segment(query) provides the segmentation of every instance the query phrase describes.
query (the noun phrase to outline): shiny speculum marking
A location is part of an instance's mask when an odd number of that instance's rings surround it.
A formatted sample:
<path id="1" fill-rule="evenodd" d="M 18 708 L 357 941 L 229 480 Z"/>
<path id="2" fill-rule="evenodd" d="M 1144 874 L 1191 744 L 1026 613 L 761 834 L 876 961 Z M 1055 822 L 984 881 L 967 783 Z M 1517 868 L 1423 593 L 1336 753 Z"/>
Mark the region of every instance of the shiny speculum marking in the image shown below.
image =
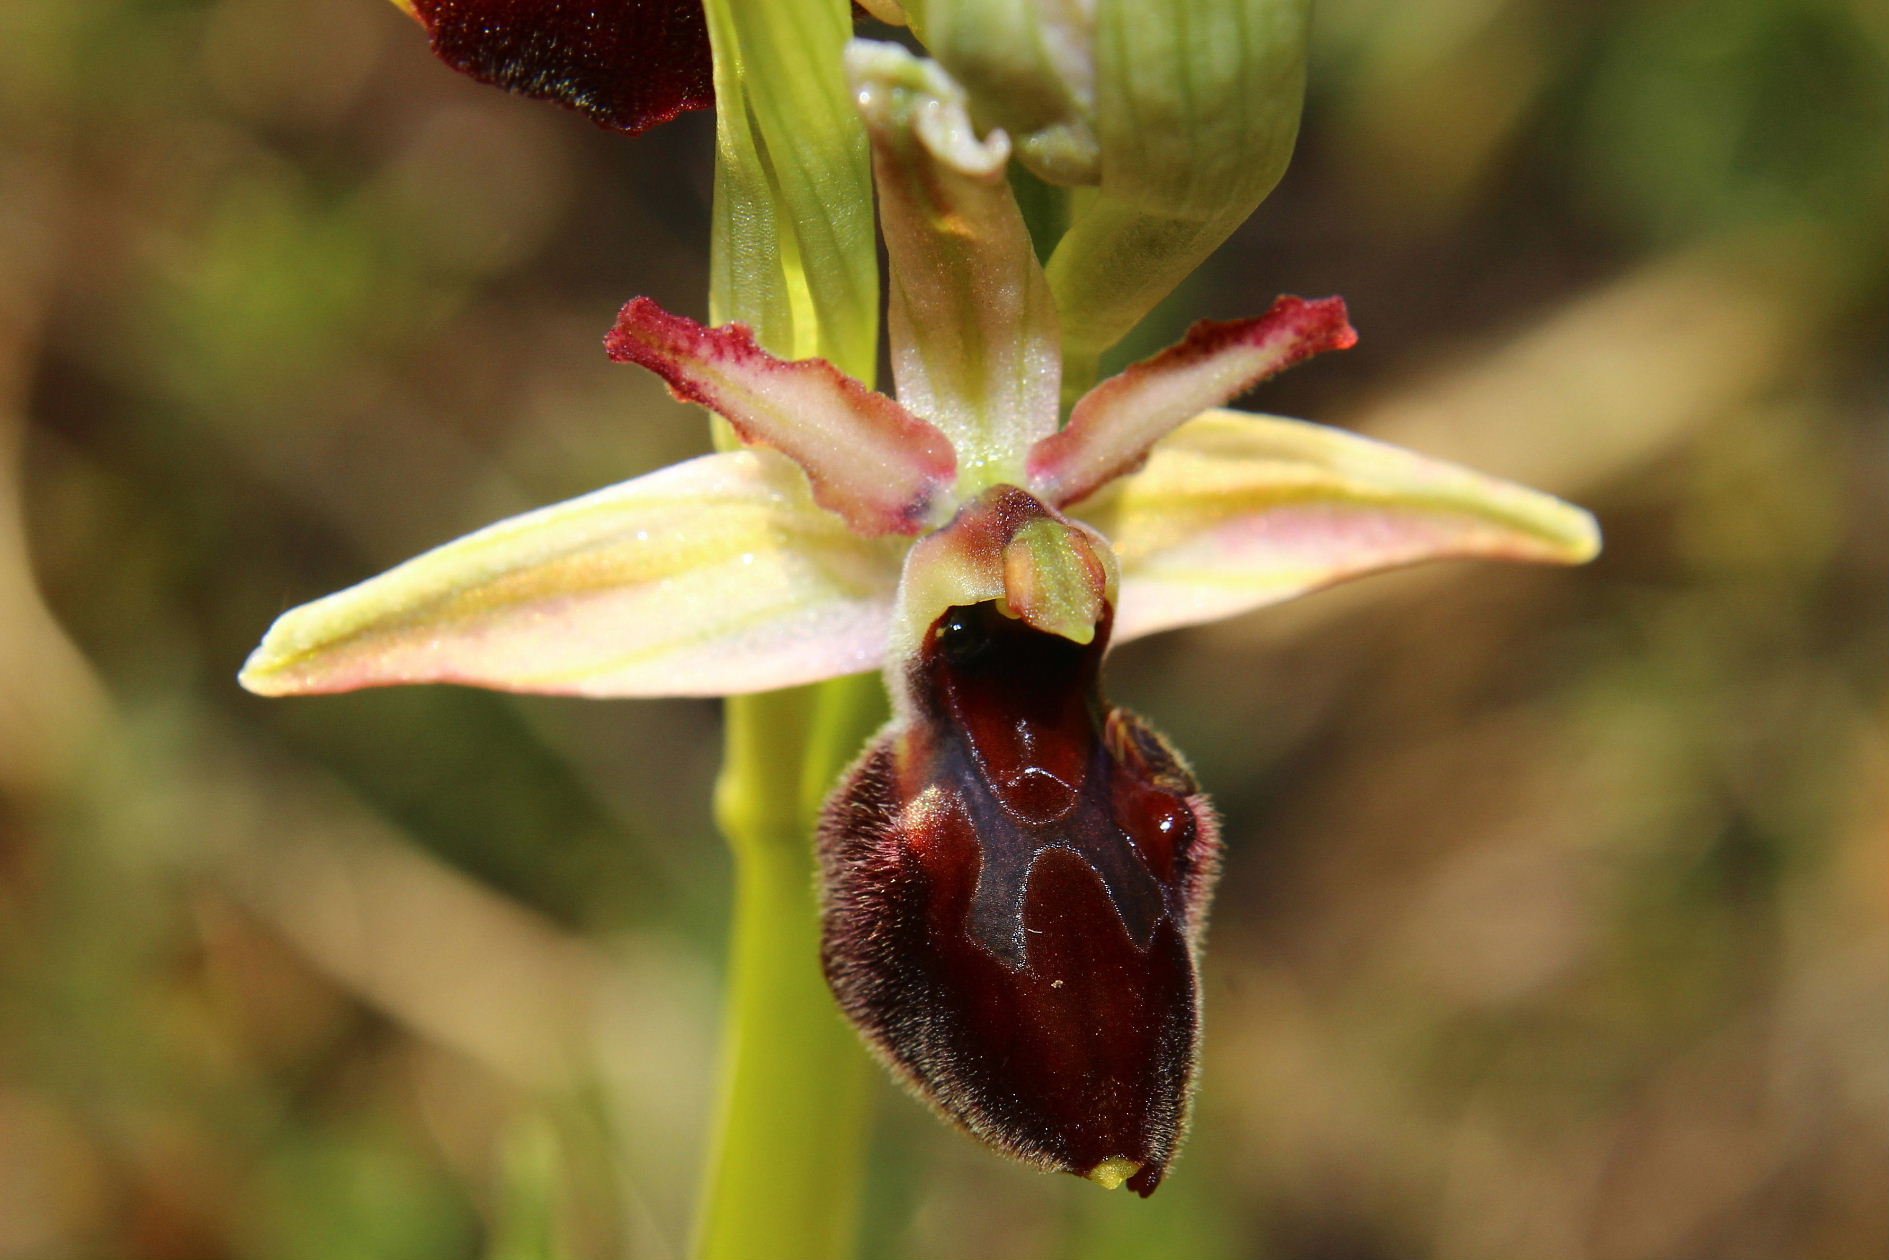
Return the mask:
<path id="1" fill-rule="evenodd" d="M 1097 673 L 1101 644 L 1082 645 L 1032 629 L 988 603 L 951 609 L 934 627 L 924 668 L 933 686 L 923 695 L 933 726 L 934 775 L 957 785 L 982 856 L 968 927 L 971 937 L 1011 966 L 1026 965 L 1027 945 L 1024 910 L 1030 874 L 1046 848 L 1067 848 L 1096 873 L 1131 940 L 1145 952 L 1161 919 L 1180 912 L 1149 867 L 1171 868 L 1174 847 L 1192 842 L 1192 816 L 1176 798 L 1143 828 L 1141 818 L 1117 819 L 1116 764 L 1105 740 Z"/>

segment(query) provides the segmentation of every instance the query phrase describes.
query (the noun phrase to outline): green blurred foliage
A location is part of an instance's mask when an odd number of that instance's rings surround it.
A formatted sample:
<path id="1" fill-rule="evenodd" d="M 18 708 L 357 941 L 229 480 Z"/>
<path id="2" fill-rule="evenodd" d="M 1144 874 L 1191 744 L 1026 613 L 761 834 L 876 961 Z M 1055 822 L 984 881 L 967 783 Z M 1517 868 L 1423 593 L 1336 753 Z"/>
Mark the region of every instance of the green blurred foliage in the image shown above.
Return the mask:
<path id="1" fill-rule="evenodd" d="M 1867 1256 L 1889 1245 L 1889 654 L 1882 353 L 1889 280 L 1889 17 L 1869 0 L 1326 0 L 1301 151 L 1279 192 L 1157 321 L 1251 313 L 1278 291 L 1348 293 L 1365 344 L 1271 384 L 1255 405 L 1357 427 L 1539 484 L 1598 510 L 1608 553 L 1572 573 L 1438 565 L 1122 651 L 1113 686 L 1188 748 L 1225 812 L 1230 856 L 1208 958 L 1208 1046 L 1196 1133 L 1170 1184 L 1146 1204 L 1006 1166 L 884 1090 L 864 1254 L 951 1257 Z M 727 865 L 707 819 L 717 715 L 708 703 L 593 704 L 439 689 L 265 703 L 235 689 L 234 669 L 274 613 L 504 514 L 634 475 L 704 448 L 706 428 L 650 379 L 605 362 L 596 343 L 619 302 L 638 292 L 702 313 L 711 132 L 700 116 L 629 142 L 460 80 L 431 62 L 411 24 L 379 0 L 14 0 L 0 42 L 0 1256 L 673 1256 L 682 1250 L 708 1113 Z"/>

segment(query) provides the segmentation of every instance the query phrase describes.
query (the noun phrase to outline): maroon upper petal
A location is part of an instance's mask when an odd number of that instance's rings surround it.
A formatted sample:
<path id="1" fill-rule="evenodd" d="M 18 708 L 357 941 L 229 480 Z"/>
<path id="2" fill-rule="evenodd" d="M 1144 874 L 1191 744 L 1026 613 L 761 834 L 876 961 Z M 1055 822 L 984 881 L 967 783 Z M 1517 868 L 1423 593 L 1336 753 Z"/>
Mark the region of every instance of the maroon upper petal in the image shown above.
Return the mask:
<path id="1" fill-rule="evenodd" d="M 404 0 L 428 31 L 434 52 L 446 63 L 476 79 L 584 112 L 600 125 L 635 135 L 688 110 L 713 106 L 712 61 L 701 0 Z"/>

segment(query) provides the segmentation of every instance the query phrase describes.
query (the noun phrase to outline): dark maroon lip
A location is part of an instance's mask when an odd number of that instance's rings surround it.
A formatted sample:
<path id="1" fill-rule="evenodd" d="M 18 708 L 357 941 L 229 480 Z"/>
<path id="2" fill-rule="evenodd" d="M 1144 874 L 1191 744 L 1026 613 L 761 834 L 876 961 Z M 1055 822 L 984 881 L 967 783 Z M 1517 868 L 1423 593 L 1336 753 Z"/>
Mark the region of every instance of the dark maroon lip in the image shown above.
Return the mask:
<path id="1" fill-rule="evenodd" d="M 1099 688 L 1109 617 L 1086 646 L 1038 630 L 986 603 L 952 608 L 933 623 L 905 677 L 908 721 L 883 735 L 830 801 L 820 836 L 826 899 L 825 964 L 834 992 L 869 1043 L 922 1098 L 981 1139 L 1042 1167 L 1086 1175 L 1110 1160 L 1136 1165 L 1127 1183 L 1145 1196 L 1162 1180 L 1184 1125 L 1197 1042 L 1199 994 L 1192 948 L 1217 863 L 1214 818 L 1190 776 L 1162 739 L 1132 715 L 1108 706 Z"/>

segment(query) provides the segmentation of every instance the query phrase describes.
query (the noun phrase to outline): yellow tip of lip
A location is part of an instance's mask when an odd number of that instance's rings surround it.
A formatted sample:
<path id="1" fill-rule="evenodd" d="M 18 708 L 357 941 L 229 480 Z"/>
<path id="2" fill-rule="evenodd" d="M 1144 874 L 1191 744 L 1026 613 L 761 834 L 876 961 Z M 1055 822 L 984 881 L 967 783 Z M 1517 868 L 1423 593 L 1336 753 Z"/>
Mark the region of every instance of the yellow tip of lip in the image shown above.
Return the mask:
<path id="1" fill-rule="evenodd" d="M 1116 1189 L 1139 1171 L 1142 1165 L 1138 1162 L 1118 1157 L 1102 1161 L 1087 1172 L 1087 1178 L 1110 1190 Z"/>

